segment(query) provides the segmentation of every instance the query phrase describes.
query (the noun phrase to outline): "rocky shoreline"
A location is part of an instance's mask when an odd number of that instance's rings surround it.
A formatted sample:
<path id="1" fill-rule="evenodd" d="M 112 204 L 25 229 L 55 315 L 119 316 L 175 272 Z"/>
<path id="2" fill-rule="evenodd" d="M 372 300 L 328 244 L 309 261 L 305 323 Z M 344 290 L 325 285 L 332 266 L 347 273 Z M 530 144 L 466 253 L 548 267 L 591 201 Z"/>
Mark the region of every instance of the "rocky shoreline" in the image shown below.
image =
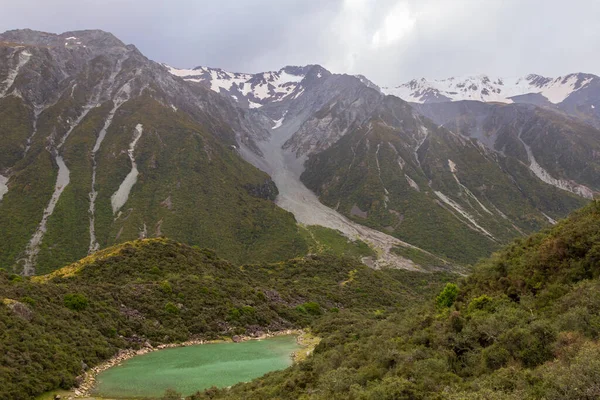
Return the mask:
<path id="1" fill-rule="evenodd" d="M 306 333 L 302 330 L 285 330 L 281 331 L 269 332 L 254 336 L 238 335 L 232 336 L 231 339 L 209 340 L 194 340 L 178 343 L 161 344 L 154 347 L 147 341 L 142 349 L 122 349 L 112 358 L 94 367 L 89 369 L 77 378 L 80 383 L 79 387 L 74 389 L 73 392 L 75 398 L 90 398 L 92 389 L 95 387 L 97 375 L 106 370 L 121 364 L 128 359 L 155 351 L 170 348 L 183 347 L 214 343 L 241 342 L 251 340 L 260 340 L 278 336 L 291 335 L 297 335 L 297 341 L 299 345 L 306 346 L 302 339 Z M 294 352 L 291 356 L 294 361 L 298 360 L 297 352 Z M 311 348 L 308 352 L 312 352 Z"/>

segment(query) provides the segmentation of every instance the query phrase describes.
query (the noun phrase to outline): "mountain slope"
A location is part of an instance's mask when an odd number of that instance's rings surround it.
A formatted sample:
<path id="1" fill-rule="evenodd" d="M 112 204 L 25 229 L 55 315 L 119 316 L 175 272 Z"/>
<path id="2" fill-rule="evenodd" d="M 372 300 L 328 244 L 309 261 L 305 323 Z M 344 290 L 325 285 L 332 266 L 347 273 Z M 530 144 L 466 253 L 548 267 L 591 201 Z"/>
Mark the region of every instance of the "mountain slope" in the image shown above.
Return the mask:
<path id="1" fill-rule="evenodd" d="M 366 118 L 382 96 L 378 90 L 369 87 L 367 80 L 355 76 L 332 74 L 319 66 L 287 67 L 281 71 L 302 71 L 302 79 L 294 83 L 298 95 L 273 96 L 263 98 L 260 106 L 249 110 L 267 131 L 267 135 L 253 138 L 254 148 L 240 142 L 240 150 L 243 157 L 257 167 L 271 175 L 279 190 L 279 194 L 276 201 L 279 206 L 293 213 L 299 222 L 306 225 L 319 225 L 340 231 L 351 240 L 358 238 L 376 250 L 377 259 L 365 258 L 364 261 L 375 267 L 391 267 L 412 269 L 421 268 L 449 268 L 448 263 L 385 233 L 358 224 L 319 202 L 315 195 L 300 181 L 299 176 L 303 168 L 302 163 L 306 154 L 327 148 L 346 133 L 349 125 Z M 256 90 L 260 89 L 264 77 L 276 78 L 278 73 L 255 74 L 259 86 L 237 83 L 236 78 L 246 74 L 241 74 L 218 71 L 219 85 L 213 85 L 215 76 L 211 75 L 198 76 L 190 75 L 194 71 L 208 71 L 204 66 L 191 71 L 171 70 L 175 75 L 181 75 L 193 85 L 201 86 L 211 84 L 212 89 L 226 98 L 230 98 L 230 91 L 242 87 L 252 99 Z M 318 114 L 324 106 L 338 101 L 340 112 L 334 123 L 320 124 Z M 404 248 L 432 261 L 426 265 L 421 265 L 413 260 L 393 251 L 393 247 Z M 276 91 L 272 78 L 266 86 L 272 91 Z M 241 98 L 236 96 L 239 101 L 238 107 L 245 108 Z"/>
<path id="2" fill-rule="evenodd" d="M 27 274 L 55 269 L 110 244 L 139 237 L 167 235 L 191 244 L 201 244 L 221 250 L 223 255 L 234 261 L 250 259 L 272 261 L 306 253 L 308 248 L 291 215 L 273 205 L 277 190 L 267 175 L 246 163 L 231 146 L 247 132 L 253 132 L 253 122 L 219 96 L 202 88 L 193 88 L 169 74 L 165 67 L 148 60 L 132 46 L 126 46 L 112 35 L 99 31 L 69 32 L 57 35 L 24 30 L 0 34 L 3 73 L 0 82 L 4 82 L 0 107 L 5 116 L 0 131 L 2 138 L 0 169 L 5 187 L 0 204 L 0 233 L 4 238 L 0 255 L 0 266 Z"/>
<path id="3" fill-rule="evenodd" d="M 211 250 L 203 250 L 164 239 L 145 239 L 122 244 L 102 250 L 76 263 L 58 270 L 49 275 L 26 278 L 0 271 L 0 325 L 4 334 L 0 338 L 2 367 L 0 371 L 0 398 L 17 400 L 29 398 L 58 387 L 69 389 L 79 381 L 75 378 L 85 370 L 116 354 L 121 349 L 143 347 L 148 340 L 151 344 L 180 342 L 191 339 L 210 339 L 243 334 L 258 336 L 263 332 L 306 326 L 321 315 L 347 308 L 366 313 L 379 309 L 395 309 L 397 305 L 415 301 L 433 287 L 436 291 L 444 276 L 432 275 L 429 280 L 422 280 L 422 274 L 404 271 L 374 271 L 353 260 L 329 256 L 315 256 L 273 264 L 236 266 L 219 258 Z M 302 305 L 313 305 L 309 314 Z"/>
<path id="4" fill-rule="evenodd" d="M 578 119 L 553 110 L 523 104 L 506 105 L 475 102 L 432 103 L 414 106 L 418 111 L 440 125 L 465 136 L 475 138 L 492 150 L 514 157 L 529 167 L 534 174 L 544 181 L 562 189 L 570 191 L 584 197 L 591 198 L 600 188 L 599 174 L 600 170 L 600 131 L 582 122 Z"/>
<path id="5" fill-rule="evenodd" d="M 374 249 L 377 259 L 363 258 L 369 265 L 418 269 L 424 259 L 430 268 L 449 268 L 449 262 L 469 263 L 514 237 L 543 227 L 586 201 L 547 184 L 590 198 L 596 188 L 595 164 L 584 168 L 596 156 L 590 132 L 568 136 L 573 128 L 540 111 L 528 131 L 507 133 L 506 150 L 490 152 L 477 143 L 433 126 L 426 118 L 417 117 L 406 103 L 386 95 L 364 77 L 331 73 L 316 64 L 257 74 L 244 74 L 203 67 L 183 71 L 153 62 L 109 34 L 99 31 L 71 32 L 59 35 L 23 30 L 1 34 L 0 105 L 6 122 L 0 125 L 3 140 L 0 164 L 0 233 L 9 238 L 0 251 L 0 266 L 27 274 L 52 270 L 105 246 L 138 237 L 166 235 L 188 243 L 214 247 L 232 261 L 253 260 L 273 261 L 307 253 L 312 237 L 294 222 L 338 230 L 350 240 L 360 239 Z M 595 80 L 580 75 L 572 86 L 569 99 L 593 88 Z M 345 186 L 346 175 L 353 175 L 354 188 Z M 547 136 L 552 138 L 552 147 L 540 145 Z"/>
<path id="6" fill-rule="evenodd" d="M 329 315 L 315 322 L 313 330 L 323 338 L 309 359 L 286 370 L 272 373 L 251 382 L 236 385 L 229 389 L 211 390 L 196 395 L 193 399 L 263 399 L 267 398 L 348 399 L 496 399 L 505 400 L 528 399 L 593 399 L 599 396 L 597 381 L 600 377 L 600 352 L 598 319 L 600 275 L 600 204 L 595 202 L 550 229 L 515 242 L 479 265 L 472 275 L 446 287 L 427 301 L 402 312 L 382 317 L 381 321 L 349 312 Z"/>
<path id="7" fill-rule="evenodd" d="M 387 96 L 376 108 L 369 120 L 353 129 L 327 150 L 312 155 L 308 160 L 302 178 L 306 185 L 317 193 L 323 202 L 355 220 L 381 230 L 446 258 L 463 263 L 473 262 L 514 237 L 538 230 L 552 220 L 583 204 L 584 200 L 546 184 L 540 180 L 515 158 L 490 151 L 476 141 L 466 139 L 434 124 L 416 114 L 410 105 L 395 97 Z M 326 109 L 321 118 L 331 118 Z"/>
<path id="8" fill-rule="evenodd" d="M 509 147 L 516 151 L 498 150 L 488 151 L 475 141 L 465 140 L 433 125 L 425 118 L 418 118 L 406 103 L 384 94 L 356 77 L 325 72 L 318 66 L 287 67 L 278 72 L 251 75 L 233 73 L 202 67 L 191 70 L 170 70 L 191 82 L 207 86 L 226 97 L 233 96 L 239 107 L 246 107 L 238 91 L 242 89 L 251 101 L 258 101 L 255 96 L 266 89 L 261 85 L 266 82 L 270 95 L 260 99 L 261 103 L 253 107 L 252 113 L 265 116 L 264 123 L 271 128 L 270 136 L 255 139 L 259 152 L 241 151 L 245 158 L 271 175 L 281 191 L 277 204 L 294 213 L 300 222 L 330 226 L 352 235 L 357 231 L 332 222 L 330 212 L 322 214 L 311 193 L 302 188 L 302 183 L 318 195 L 321 202 L 358 224 L 362 224 L 455 262 L 470 263 L 515 237 L 535 231 L 585 203 L 580 197 L 592 197 L 596 187 L 594 169 L 582 165 L 594 157 L 594 146 L 585 147 L 591 140 L 593 128 L 564 124 L 550 112 L 537 111 L 535 119 L 522 118 L 528 129 L 521 134 L 511 125 L 505 126 L 505 136 L 515 138 Z M 595 85 L 591 76 L 575 76 L 552 81 L 530 77 L 528 85 L 558 96 L 560 90 L 571 93 Z M 279 78 L 287 71 L 297 73 L 297 82 L 287 83 L 290 93 L 279 95 Z M 394 254 L 410 258 L 412 249 L 399 245 Z M 551 137 L 553 145 L 547 148 L 542 144 Z M 487 145 L 485 135 L 473 136 Z M 421 106 L 438 107 L 438 102 Z M 419 111 L 437 121 L 436 116 Z M 379 247 L 389 252 L 394 247 Z M 563 188 L 576 194 L 563 193 Z"/>

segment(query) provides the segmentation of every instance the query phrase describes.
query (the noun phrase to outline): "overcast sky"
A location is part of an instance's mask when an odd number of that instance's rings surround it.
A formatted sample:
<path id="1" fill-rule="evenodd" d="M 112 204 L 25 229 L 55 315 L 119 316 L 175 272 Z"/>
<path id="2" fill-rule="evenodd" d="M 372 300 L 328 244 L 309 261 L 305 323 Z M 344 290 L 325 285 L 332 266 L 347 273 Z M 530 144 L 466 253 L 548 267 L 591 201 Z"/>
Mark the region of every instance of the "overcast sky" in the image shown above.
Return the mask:
<path id="1" fill-rule="evenodd" d="M 600 73 L 600 0 L 249 0 L 0 0 L 0 31 L 18 28 L 28 28 L 58 33 L 71 30 L 97 28 L 112 32 L 124 42 L 134 44 L 149 58 L 178 67 L 209 66 L 244 72 L 256 72 L 277 69 L 285 65 L 321 64 L 333 72 L 361 73 L 382 86 L 398 84 L 416 77 L 441 78 L 452 76 L 484 73 L 494 76 L 513 76 L 534 73 L 553 76 L 573 72 Z"/>

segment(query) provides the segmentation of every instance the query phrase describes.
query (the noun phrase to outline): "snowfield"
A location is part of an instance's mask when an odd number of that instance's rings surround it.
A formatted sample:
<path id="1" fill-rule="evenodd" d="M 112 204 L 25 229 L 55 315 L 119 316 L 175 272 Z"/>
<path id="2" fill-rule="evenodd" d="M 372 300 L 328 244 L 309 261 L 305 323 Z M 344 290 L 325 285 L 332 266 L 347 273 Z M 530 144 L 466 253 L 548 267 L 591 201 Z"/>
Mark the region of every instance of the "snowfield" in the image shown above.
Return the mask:
<path id="1" fill-rule="evenodd" d="M 279 101 L 295 92 L 298 97 L 297 90 L 305 75 L 298 75 L 290 73 L 284 68 L 278 71 L 273 71 L 255 74 L 241 73 L 235 73 L 213 68 L 205 67 L 198 67 L 194 69 L 180 69 L 165 65 L 171 74 L 192 82 L 208 84 L 214 92 L 219 93 L 223 90 L 230 93 L 230 96 L 238 103 L 242 97 L 247 100 L 250 108 L 259 108 L 265 103 L 271 101 Z"/>
<path id="2" fill-rule="evenodd" d="M 549 102 L 557 104 L 563 101 L 574 92 L 586 87 L 595 77 L 583 74 L 573 74 L 551 78 L 531 74 L 524 77 L 514 77 L 510 78 L 490 77 L 486 75 L 455 77 L 439 80 L 428 80 L 424 78 L 411 81 L 395 87 L 383 87 L 382 90 L 385 94 L 394 95 L 410 102 L 423 103 L 434 101 L 451 101 L 472 100 L 488 102 L 494 102 L 513 103 L 511 97 L 529 94 L 539 94 L 545 97 Z"/>

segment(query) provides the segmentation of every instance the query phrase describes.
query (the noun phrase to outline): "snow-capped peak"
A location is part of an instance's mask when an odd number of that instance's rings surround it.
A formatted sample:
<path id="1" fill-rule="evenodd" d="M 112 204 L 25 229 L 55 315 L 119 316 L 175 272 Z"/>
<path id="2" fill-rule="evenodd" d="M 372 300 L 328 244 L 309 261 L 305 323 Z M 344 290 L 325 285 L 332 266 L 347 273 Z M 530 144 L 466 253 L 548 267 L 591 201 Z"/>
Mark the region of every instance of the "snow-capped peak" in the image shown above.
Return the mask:
<path id="1" fill-rule="evenodd" d="M 530 74 L 524 77 L 503 78 L 497 77 L 492 78 L 486 75 L 455 77 L 439 80 L 415 79 L 396 87 L 382 89 L 384 93 L 397 96 L 407 101 L 421 103 L 468 100 L 475 100 L 487 102 L 496 102 L 513 103 L 513 97 L 530 94 L 538 94 L 544 96 L 549 102 L 557 104 L 563 101 L 574 92 L 585 87 L 593 80 L 599 78 L 594 75 L 586 74 L 572 74 L 551 78 L 534 74 Z"/>
<path id="2" fill-rule="evenodd" d="M 308 67 L 297 67 L 289 66 L 276 71 L 272 71 L 254 74 L 242 73 L 233 73 L 216 68 L 202 67 L 197 67 L 193 69 L 180 69 L 165 65 L 171 74 L 181 77 L 188 81 L 201 83 L 218 93 L 224 92 L 238 103 L 246 104 L 250 108 L 257 108 L 269 102 L 281 101 L 287 97 L 302 90 L 302 82 L 306 76 Z"/>

